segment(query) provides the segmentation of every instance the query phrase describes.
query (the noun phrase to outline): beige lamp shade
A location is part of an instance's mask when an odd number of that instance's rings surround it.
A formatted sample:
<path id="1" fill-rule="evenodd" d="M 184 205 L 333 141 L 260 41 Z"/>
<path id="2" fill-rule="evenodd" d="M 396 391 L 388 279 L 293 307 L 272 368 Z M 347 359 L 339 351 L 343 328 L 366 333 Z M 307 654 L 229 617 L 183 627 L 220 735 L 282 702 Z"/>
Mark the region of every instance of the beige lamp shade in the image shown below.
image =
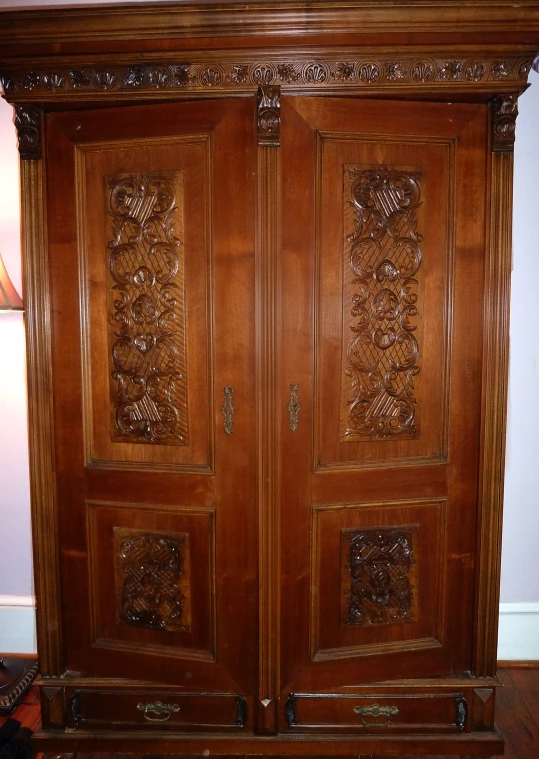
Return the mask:
<path id="1" fill-rule="evenodd" d="M 24 308 L 23 302 L 13 285 L 8 274 L 0 253 L 0 311 L 22 311 Z"/>

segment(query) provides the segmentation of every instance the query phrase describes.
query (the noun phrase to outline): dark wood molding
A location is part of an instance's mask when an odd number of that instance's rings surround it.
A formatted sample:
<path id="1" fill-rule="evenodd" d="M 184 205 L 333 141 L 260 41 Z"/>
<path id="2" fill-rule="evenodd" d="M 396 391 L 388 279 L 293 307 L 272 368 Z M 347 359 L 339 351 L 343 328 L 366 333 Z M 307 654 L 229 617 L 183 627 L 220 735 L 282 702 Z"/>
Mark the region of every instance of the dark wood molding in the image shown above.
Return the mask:
<path id="1" fill-rule="evenodd" d="M 300 38 L 315 34 L 326 35 L 338 34 L 363 35 L 383 32 L 404 33 L 442 32 L 452 34 L 498 32 L 530 33 L 539 31 L 539 8 L 533 0 L 522 0 L 518 4 L 505 0 L 493 4 L 488 0 L 473 0 L 464 4 L 455 0 L 416 0 L 397 4 L 388 0 L 358 0 L 354 2 L 322 0 L 306 3 L 301 0 L 290 2 L 225 2 L 210 3 L 178 2 L 170 5 L 157 3 L 145 6 L 100 7 L 98 15 L 88 8 L 34 10 L 16 13 L 7 11 L 1 14 L 0 28 L 13 44 L 60 43 L 67 41 L 92 42 L 133 38 L 146 39 L 175 39 L 205 37 L 241 37 L 253 35 L 276 37 L 285 34 Z"/>

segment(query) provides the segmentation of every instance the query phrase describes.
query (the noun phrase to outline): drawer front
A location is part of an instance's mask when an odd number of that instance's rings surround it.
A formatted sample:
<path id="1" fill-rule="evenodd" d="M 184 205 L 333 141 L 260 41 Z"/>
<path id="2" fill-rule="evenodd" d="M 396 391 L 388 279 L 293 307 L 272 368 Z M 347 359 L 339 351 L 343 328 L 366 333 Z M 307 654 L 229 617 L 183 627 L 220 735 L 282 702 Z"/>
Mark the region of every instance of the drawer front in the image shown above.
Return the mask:
<path id="1" fill-rule="evenodd" d="M 354 694 L 290 694 L 285 704 L 285 719 L 289 729 L 295 732 L 315 731 L 352 733 L 379 732 L 416 732 L 426 730 L 444 733 L 469 731 L 468 704 L 466 692 L 408 693 L 391 693 L 381 691 L 376 693 Z"/>
<path id="2" fill-rule="evenodd" d="M 71 727 L 98 727 L 102 729 L 132 728 L 186 730 L 230 730 L 237 731 L 243 729 L 247 720 L 247 700 L 242 696 L 232 694 L 182 693 L 162 691 L 107 691 L 76 689 L 68 692 L 69 718 Z"/>

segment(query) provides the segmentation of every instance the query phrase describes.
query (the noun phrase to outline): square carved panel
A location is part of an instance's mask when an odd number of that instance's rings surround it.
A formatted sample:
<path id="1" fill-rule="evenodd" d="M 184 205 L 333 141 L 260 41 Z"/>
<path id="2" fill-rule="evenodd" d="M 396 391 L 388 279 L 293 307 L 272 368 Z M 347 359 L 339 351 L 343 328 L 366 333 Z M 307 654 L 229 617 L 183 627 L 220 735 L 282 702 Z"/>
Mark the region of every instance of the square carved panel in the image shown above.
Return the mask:
<path id="1" fill-rule="evenodd" d="M 341 622 L 347 625 L 356 625 L 360 626 L 394 624 L 404 621 L 415 621 L 417 613 L 418 583 L 417 573 L 418 525 L 404 525 L 371 529 L 346 529 L 341 532 L 342 565 Z"/>
<path id="2" fill-rule="evenodd" d="M 167 533 L 115 528 L 114 533 L 115 574 L 118 623 L 137 627 L 146 627 L 159 630 L 191 630 L 191 601 L 189 547 L 189 535 L 185 533 Z"/>

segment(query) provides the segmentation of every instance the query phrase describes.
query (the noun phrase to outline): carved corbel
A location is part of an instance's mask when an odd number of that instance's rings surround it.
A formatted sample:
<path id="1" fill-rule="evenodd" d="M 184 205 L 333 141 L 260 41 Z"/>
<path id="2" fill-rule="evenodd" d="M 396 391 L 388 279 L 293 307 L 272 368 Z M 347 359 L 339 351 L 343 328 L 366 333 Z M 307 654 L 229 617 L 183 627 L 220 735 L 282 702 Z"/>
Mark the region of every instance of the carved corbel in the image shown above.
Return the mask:
<path id="1" fill-rule="evenodd" d="M 40 160 L 42 156 L 41 125 L 41 109 L 38 105 L 26 104 L 24 105 L 15 105 L 16 116 L 15 121 L 15 125 L 18 135 L 18 148 L 21 160 Z"/>
<path id="2" fill-rule="evenodd" d="M 512 152 L 514 147 L 516 120 L 518 113 L 518 94 L 511 93 L 500 96 L 494 99 L 493 106 L 492 139 L 492 150 L 495 152 Z"/>
<path id="3" fill-rule="evenodd" d="M 258 87 L 257 108 L 257 136 L 259 145 L 267 147 L 278 147 L 280 143 L 280 87 L 271 85 L 262 85 Z"/>

